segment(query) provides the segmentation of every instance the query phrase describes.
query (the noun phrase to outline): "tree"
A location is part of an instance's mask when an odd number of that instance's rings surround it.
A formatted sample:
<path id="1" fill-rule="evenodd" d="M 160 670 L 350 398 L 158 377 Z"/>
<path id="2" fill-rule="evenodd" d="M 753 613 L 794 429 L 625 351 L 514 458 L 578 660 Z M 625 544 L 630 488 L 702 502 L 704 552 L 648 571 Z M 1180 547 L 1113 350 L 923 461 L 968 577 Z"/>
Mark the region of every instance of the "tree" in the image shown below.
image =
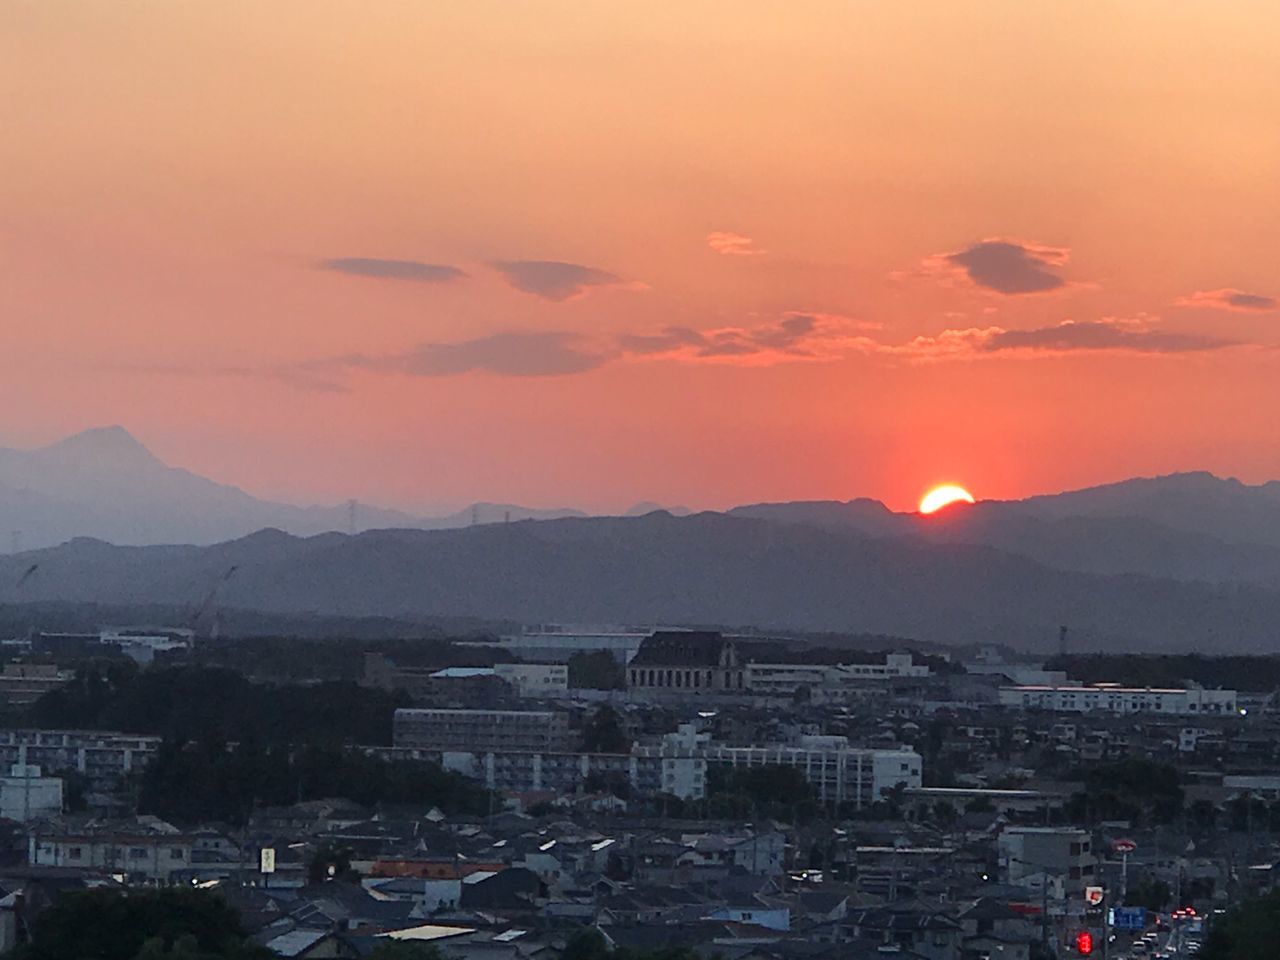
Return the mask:
<path id="1" fill-rule="evenodd" d="M 366 960 L 443 960 L 442 954 L 434 944 L 391 939 L 387 939 L 368 954 Z"/>
<path id="2" fill-rule="evenodd" d="M 352 870 L 351 863 L 353 853 L 350 848 L 336 846 L 326 841 L 317 848 L 308 864 L 308 882 L 316 884 L 332 881 L 358 881 L 358 875 Z"/>
<path id="3" fill-rule="evenodd" d="M 1151 877 L 1147 877 L 1130 886 L 1125 895 L 1126 905 L 1135 906 L 1141 906 L 1152 912 L 1162 911 L 1172 901 L 1172 889 L 1167 882 Z"/>
<path id="4" fill-rule="evenodd" d="M 583 729 L 582 738 L 584 751 L 594 753 L 626 753 L 631 751 L 631 741 L 623 729 L 617 711 L 606 705 L 597 709 Z"/>
<path id="5" fill-rule="evenodd" d="M 571 655 L 568 661 L 568 686 L 573 689 L 618 690 L 625 689 L 625 675 L 622 667 L 609 651 L 581 651 Z"/>
<path id="6" fill-rule="evenodd" d="M 1249 901 L 1230 910 L 1213 924 L 1200 956 L 1200 960 L 1272 960 L 1276 955 L 1276 945 L 1280 940 L 1280 891 Z"/>
<path id="7" fill-rule="evenodd" d="M 94 890 L 65 892 L 35 920 L 29 942 L 10 955 L 17 960 L 136 960 L 155 960 L 160 957 L 203 958 L 236 958 L 247 960 L 272 957 L 271 951 L 245 944 L 237 913 L 216 894 L 180 888 L 152 890 Z"/>

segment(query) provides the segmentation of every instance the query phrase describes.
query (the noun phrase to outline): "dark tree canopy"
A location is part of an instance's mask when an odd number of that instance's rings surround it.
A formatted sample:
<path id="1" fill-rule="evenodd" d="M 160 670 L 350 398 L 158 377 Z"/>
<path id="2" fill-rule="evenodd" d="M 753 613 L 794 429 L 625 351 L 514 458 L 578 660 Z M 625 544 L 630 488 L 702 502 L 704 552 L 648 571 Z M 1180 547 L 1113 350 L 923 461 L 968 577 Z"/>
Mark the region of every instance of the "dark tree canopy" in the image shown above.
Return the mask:
<path id="1" fill-rule="evenodd" d="M 245 944 L 237 913 L 216 894 L 179 888 L 152 890 L 94 890 L 65 893 L 35 921 L 30 941 L 11 955 L 17 960 L 149 960 L 165 955 L 196 960 L 240 960 L 270 960 L 271 951 Z"/>

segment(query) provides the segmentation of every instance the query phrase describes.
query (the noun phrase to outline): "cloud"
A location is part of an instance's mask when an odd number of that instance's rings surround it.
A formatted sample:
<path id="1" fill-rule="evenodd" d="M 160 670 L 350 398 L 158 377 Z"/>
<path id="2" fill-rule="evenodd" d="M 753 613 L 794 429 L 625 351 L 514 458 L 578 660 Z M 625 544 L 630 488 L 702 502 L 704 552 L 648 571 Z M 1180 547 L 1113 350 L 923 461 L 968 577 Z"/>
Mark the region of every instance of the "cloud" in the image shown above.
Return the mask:
<path id="1" fill-rule="evenodd" d="M 686 327 L 671 326 L 651 334 L 631 334 L 620 337 L 618 343 L 623 353 L 635 356 L 673 359 L 687 362 L 710 361 L 765 365 L 788 361 L 836 359 L 853 349 L 864 351 L 870 340 L 856 333 L 875 326 L 836 315 L 796 312 L 784 313 L 778 320 L 745 327 L 739 326 L 697 330 Z"/>
<path id="2" fill-rule="evenodd" d="M 319 261 L 317 266 L 321 269 L 357 276 L 428 283 L 447 283 L 464 278 L 468 275 L 460 269 L 449 265 L 434 264 L 415 261 L 371 258 L 331 258 Z"/>
<path id="3" fill-rule="evenodd" d="M 755 247 L 752 238 L 732 232 L 722 231 L 709 233 L 706 239 L 708 246 L 714 251 L 722 255 L 735 256 L 756 256 L 763 255 L 767 251 Z"/>
<path id="4" fill-rule="evenodd" d="M 577 334 L 553 331 L 549 332 L 502 332 L 471 340 L 429 343 L 402 353 L 378 356 L 350 355 L 312 363 L 307 366 L 382 371 L 417 377 L 443 377 L 479 372 L 512 377 L 547 377 L 581 373 L 597 368 L 612 359 L 609 352 L 591 347 Z"/>
<path id="5" fill-rule="evenodd" d="M 1280 307 L 1280 301 L 1274 297 L 1246 292 L 1231 288 L 1224 288 L 1215 290 L 1194 292 L 1175 301 L 1175 305 L 1191 307 L 1204 307 L 1242 312 L 1261 312 L 1274 310 Z"/>
<path id="6" fill-rule="evenodd" d="M 489 264 L 501 273 L 509 284 L 517 289 L 551 301 L 560 302 L 583 295 L 592 287 L 625 285 L 626 280 L 610 272 L 577 264 L 555 261 L 525 260 L 495 261 Z"/>
<path id="7" fill-rule="evenodd" d="M 1080 322 L 1068 320 L 1052 326 L 1020 330 L 1009 330 L 997 326 L 946 330 L 935 336 L 919 337 L 899 346 L 884 346 L 883 352 L 925 361 L 974 359 L 993 355 L 1060 355 L 1077 352 L 1123 352 L 1141 354 L 1181 354 L 1211 351 L 1241 345 L 1237 342 L 1201 334 L 1170 332 L 1153 327 L 1148 319 L 1107 319 Z"/>
<path id="8" fill-rule="evenodd" d="M 1028 244 L 1008 239 L 990 238 L 973 244 L 961 250 L 928 258 L 924 265 L 928 272 L 959 272 L 976 286 L 1006 295 L 1021 295 L 1052 292 L 1067 287 L 1067 283 L 1056 271 L 1069 260 L 1068 249 Z"/>

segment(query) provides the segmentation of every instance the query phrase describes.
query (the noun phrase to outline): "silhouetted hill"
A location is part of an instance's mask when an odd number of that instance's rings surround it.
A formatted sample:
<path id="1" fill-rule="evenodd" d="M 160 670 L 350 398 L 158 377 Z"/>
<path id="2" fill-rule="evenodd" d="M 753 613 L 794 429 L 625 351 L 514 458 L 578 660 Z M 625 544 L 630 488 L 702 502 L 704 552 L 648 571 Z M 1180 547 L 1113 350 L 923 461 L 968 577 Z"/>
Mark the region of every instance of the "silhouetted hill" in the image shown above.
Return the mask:
<path id="1" fill-rule="evenodd" d="M 1249 485 L 1233 478 L 1223 479 L 1206 472 L 1189 472 L 1151 478 L 1137 478 L 1065 493 L 1037 496 L 1018 502 L 1019 510 L 1028 515 L 1044 518 L 1081 517 L 1106 518 L 1133 517 L 1146 519 L 1170 528 L 1204 534 L 1226 541 L 1261 544 L 1280 548 L 1280 482 L 1272 481 L 1258 485 Z"/>
<path id="2" fill-rule="evenodd" d="M 892 512 L 875 500 L 860 500 L 848 502 L 804 502 L 743 506 L 730 511 L 731 515 L 764 519 L 878 537 L 911 538 L 927 542 L 984 545 L 1029 558 L 1058 569 L 1101 574 L 1136 574 L 1182 580 L 1218 582 L 1239 581 L 1280 586 L 1280 548 L 1250 542 L 1228 542 L 1204 533 L 1170 527 L 1140 515 L 1040 517 L 1022 508 L 1030 501 L 981 501 L 975 505 L 957 504 L 931 515 Z"/>
<path id="3" fill-rule="evenodd" d="M 500 524 L 445 531 L 390 530 L 299 539 L 271 532 L 209 547 L 119 547 L 85 540 L 0 561 L 0 600 L 192 605 L 222 579 L 218 602 L 225 607 L 276 613 L 356 617 L 478 617 L 533 622 L 669 622 L 819 631 L 862 631 L 911 636 L 932 642 L 1000 642 L 1043 650 L 1054 645 L 1059 624 L 1069 624 L 1077 648 L 1273 650 L 1280 635 L 1280 592 L 1254 586 L 1216 586 L 1134 576 L 1105 576 L 1057 570 L 986 546 L 879 538 L 712 513 L 679 518 L 657 512 L 640 518 L 593 518 Z M 12 586 L 32 563 L 39 565 L 17 595 Z"/>

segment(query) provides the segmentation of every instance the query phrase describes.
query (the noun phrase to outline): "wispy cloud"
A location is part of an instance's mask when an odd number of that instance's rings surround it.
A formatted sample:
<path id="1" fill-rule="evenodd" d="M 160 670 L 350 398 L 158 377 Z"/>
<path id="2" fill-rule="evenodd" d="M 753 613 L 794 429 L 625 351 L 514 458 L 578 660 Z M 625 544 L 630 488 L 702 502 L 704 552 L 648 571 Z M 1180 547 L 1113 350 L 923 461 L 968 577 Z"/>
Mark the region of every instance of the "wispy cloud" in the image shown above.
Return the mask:
<path id="1" fill-rule="evenodd" d="M 1069 285 L 1058 272 L 1069 260 L 1069 249 L 1027 243 L 1003 238 L 989 238 L 954 252 L 935 255 L 925 260 L 923 265 L 926 272 L 961 276 L 974 286 L 1009 296 L 1047 293 L 1061 290 Z"/>
<path id="2" fill-rule="evenodd" d="M 1176 306 L 1203 307 L 1241 312 L 1263 312 L 1275 310 L 1280 307 L 1280 300 L 1274 297 L 1241 291 L 1233 288 L 1224 288 L 1215 290 L 1193 292 L 1175 301 Z"/>
<path id="3" fill-rule="evenodd" d="M 722 327 L 705 330 L 672 326 L 653 333 L 624 335 L 618 339 L 622 353 L 639 357 L 657 357 L 688 362 L 709 361 L 764 365 L 793 361 L 836 359 L 855 349 L 863 350 L 870 341 L 860 333 L 876 326 L 837 315 L 799 312 L 788 312 L 776 320 L 749 326 Z"/>
<path id="4" fill-rule="evenodd" d="M 374 356 L 355 354 L 304 364 L 310 370 L 366 370 L 395 373 L 413 377 L 445 377 L 477 372 L 513 377 L 550 377 L 587 372 L 608 362 L 612 354 L 593 348 L 581 335 L 560 331 L 544 332 L 502 332 L 469 340 L 427 343 L 405 352 Z"/>
<path id="5" fill-rule="evenodd" d="M 707 245 L 714 251 L 722 255 L 733 256 L 755 256 L 764 255 L 766 251 L 755 246 L 752 238 L 737 233 L 725 231 L 717 231 L 709 234 L 706 239 Z"/>
<path id="6" fill-rule="evenodd" d="M 1212 351 L 1241 345 L 1239 342 L 1201 334 L 1172 332 L 1158 328 L 1148 318 L 1130 319 L 1107 318 L 1093 321 L 1066 321 L 1046 327 L 1012 330 L 994 326 L 984 328 L 950 329 L 933 336 L 918 337 L 901 345 L 883 345 L 879 351 L 915 361 L 969 360 L 1000 355 L 1044 356 L 1084 352 L 1123 352 L 1139 354 L 1182 354 Z"/>
<path id="7" fill-rule="evenodd" d="M 407 260 L 350 257 L 322 259 L 316 264 L 320 269 L 364 277 L 426 283 L 446 283 L 465 278 L 468 274 L 454 266 Z"/>
<path id="8" fill-rule="evenodd" d="M 555 302 L 565 301 L 584 295 L 590 288 L 614 286 L 638 286 L 611 272 L 578 264 L 556 261 L 534 260 L 513 260 L 509 261 L 494 261 L 490 265 L 500 273 L 513 288 Z"/>

